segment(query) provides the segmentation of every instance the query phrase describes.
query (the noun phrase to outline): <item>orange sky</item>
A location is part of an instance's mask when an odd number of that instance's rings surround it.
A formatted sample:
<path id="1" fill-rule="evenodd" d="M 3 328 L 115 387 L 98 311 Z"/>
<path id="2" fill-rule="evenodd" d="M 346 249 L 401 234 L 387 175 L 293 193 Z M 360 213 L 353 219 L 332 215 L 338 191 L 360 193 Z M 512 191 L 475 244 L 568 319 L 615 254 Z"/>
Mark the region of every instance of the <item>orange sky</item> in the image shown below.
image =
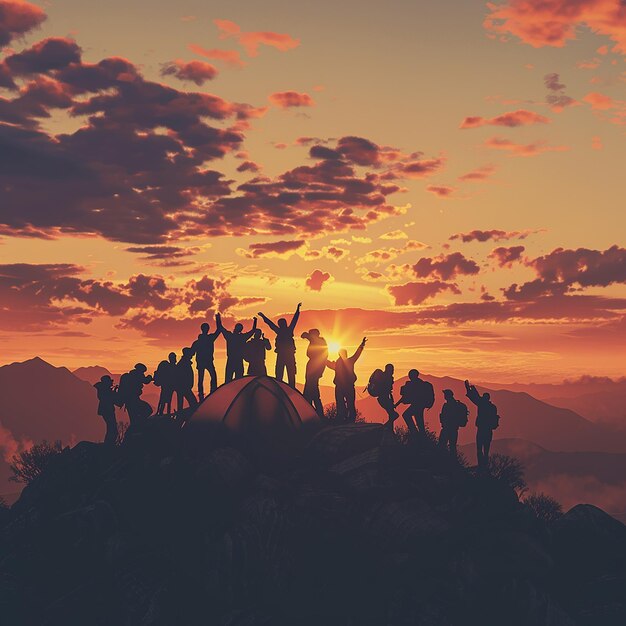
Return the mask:
<path id="1" fill-rule="evenodd" d="M 414 366 L 432 374 L 506 381 L 560 380 L 584 374 L 622 376 L 626 335 L 626 259 L 622 186 L 626 113 L 626 15 L 618 0 L 567 0 L 569 11 L 555 12 L 564 0 L 418 3 L 396 2 L 256 2 L 109 2 L 102 6 L 72 0 L 43 6 L 15 0 L 0 0 L 0 321 L 2 363 L 40 356 L 59 366 L 102 365 L 119 372 L 142 360 L 154 367 L 168 352 L 192 343 L 200 323 L 221 309 L 227 326 L 239 318 L 248 325 L 259 309 L 271 316 L 290 312 L 303 301 L 301 332 L 317 325 L 331 342 L 355 348 L 364 334 L 371 340 L 360 364 L 361 380 L 374 368 L 391 360 L 403 371 Z"/>

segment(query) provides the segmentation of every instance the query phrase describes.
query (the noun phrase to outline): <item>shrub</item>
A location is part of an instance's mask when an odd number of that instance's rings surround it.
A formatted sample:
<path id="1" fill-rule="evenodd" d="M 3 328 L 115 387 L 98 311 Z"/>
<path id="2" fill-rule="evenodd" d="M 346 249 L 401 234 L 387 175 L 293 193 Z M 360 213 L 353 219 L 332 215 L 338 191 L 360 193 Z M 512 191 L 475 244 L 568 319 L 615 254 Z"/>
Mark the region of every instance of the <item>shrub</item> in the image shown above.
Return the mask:
<path id="1" fill-rule="evenodd" d="M 123 422 L 117 421 L 118 436 L 116 441 L 116 445 L 120 445 L 122 444 L 127 431 L 129 427 L 129 422 Z"/>
<path id="2" fill-rule="evenodd" d="M 9 466 L 13 475 L 10 478 L 11 481 L 29 484 L 46 470 L 53 458 L 62 452 L 62 446 L 60 441 L 50 443 L 44 440 L 43 442 L 36 444 L 31 448 L 13 456 Z"/>
<path id="3" fill-rule="evenodd" d="M 331 422 L 335 422 L 337 418 L 337 408 L 335 403 L 330 403 L 324 407 L 324 417 Z M 355 423 L 365 423 L 366 421 L 361 412 L 357 408 Z"/>
<path id="4" fill-rule="evenodd" d="M 517 492 L 519 498 L 527 489 L 527 485 L 524 476 L 524 466 L 518 459 L 505 455 L 497 453 L 489 456 L 489 473 L 495 478 L 503 482 Z"/>
<path id="5" fill-rule="evenodd" d="M 524 504 L 532 511 L 536 518 L 548 524 L 554 522 L 564 514 L 560 503 L 549 495 L 542 493 L 537 494 L 532 494 L 523 500 Z"/>

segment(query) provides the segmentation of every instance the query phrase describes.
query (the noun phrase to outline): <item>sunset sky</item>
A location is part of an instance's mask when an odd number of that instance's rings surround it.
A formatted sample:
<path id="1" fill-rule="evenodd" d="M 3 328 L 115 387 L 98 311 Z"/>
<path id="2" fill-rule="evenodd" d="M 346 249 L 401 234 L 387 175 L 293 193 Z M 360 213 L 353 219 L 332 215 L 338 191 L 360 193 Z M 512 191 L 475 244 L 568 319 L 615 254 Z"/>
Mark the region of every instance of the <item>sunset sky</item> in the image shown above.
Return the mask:
<path id="1" fill-rule="evenodd" d="M 219 309 L 228 328 L 240 319 L 247 327 L 258 310 L 275 318 L 304 303 L 298 333 L 318 326 L 329 342 L 355 349 L 362 336 L 370 338 L 358 372 L 364 382 L 372 368 L 394 361 L 401 376 L 412 366 L 432 374 L 493 381 L 557 381 L 585 374 L 623 376 L 626 344 L 626 149 L 626 4 L 617 0 L 479 0 L 299 1 L 258 0 L 153 2 L 57 0 L 40 4 L 0 0 L 0 361 L 4 364 L 38 355 L 58 366 L 102 365 L 117 373 L 142 360 L 152 368 L 171 351 L 192 343 L 205 319 L 212 324 Z M 306 342 L 297 340 L 302 375 Z"/>

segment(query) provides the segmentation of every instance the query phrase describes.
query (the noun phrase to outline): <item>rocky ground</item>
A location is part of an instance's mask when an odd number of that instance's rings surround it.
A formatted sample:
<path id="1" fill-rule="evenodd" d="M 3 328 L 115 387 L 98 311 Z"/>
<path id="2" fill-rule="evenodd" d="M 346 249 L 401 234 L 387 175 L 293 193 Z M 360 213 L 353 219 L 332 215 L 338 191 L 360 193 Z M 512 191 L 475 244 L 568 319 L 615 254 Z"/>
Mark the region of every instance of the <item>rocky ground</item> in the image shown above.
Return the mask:
<path id="1" fill-rule="evenodd" d="M 481 475 L 453 462 L 428 442 L 418 447 L 400 441 L 375 425 L 325 427 L 296 457 L 272 468 L 234 446 L 217 442 L 202 449 L 188 447 L 178 428 L 170 422 L 155 422 L 144 434 L 130 436 L 117 448 L 83 442 L 57 456 L 47 471 L 25 489 L 18 503 L 0 513 L 0 620 L 9 626 L 201 626 L 381 626 L 624 625 L 626 621 L 626 527 L 595 507 L 580 504 L 549 525 L 538 520 L 502 479 Z"/>

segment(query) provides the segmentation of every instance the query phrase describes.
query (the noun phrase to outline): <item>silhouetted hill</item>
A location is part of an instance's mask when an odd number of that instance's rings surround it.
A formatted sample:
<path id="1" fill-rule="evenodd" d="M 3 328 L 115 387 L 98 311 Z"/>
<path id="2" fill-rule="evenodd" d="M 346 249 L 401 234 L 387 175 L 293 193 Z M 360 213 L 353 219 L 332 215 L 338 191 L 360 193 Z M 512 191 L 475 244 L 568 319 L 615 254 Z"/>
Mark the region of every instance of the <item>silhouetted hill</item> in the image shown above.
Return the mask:
<path id="1" fill-rule="evenodd" d="M 157 626 L 217 624 L 227 626 L 349 626 L 411 625 L 616 626 L 626 621 L 626 527 L 593 506 L 576 507 L 551 525 L 540 522 L 501 479 L 476 475 L 458 466 L 429 442 L 417 447 L 401 444 L 376 425 L 329 427 L 318 433 L 294 462 L 279 466 L 262 465 L 238 449 L 207 440 L 205 448 L 192 455 L 175 424 L 155 420 L 143 435 L 130 436 L 122 447 L 111 449 L 84 442 L 56 457 L 46 472 L 24 491 L 20 500 L 0 519 L 0 596 L 3 619 L 12 626 L 48 625 Z"/>
<path id="2" fill-rule="evenodd" d="M 107 368 L 95 365 L 97 366 L 91 366 L 81 367 L 74 370 L 72 372 L 76 377 L 93 385 L 100 380 L 102 376 L 107 375 L 111 376 L 117 383 L 120 376 L 112 374 Z"/>
<path id="3" fill-rule="evenodd" d="M 6 460 L 23 446 L 29 447 L 33 442 L 61 440 L 66 445 L 84 439 L 98 441 L 103 437 L 104 427 L 102 420 L 97 415 L 97 400 L 95 391 L 89 383 L 79 379 L 64 367 L 55 367 L 38 357 L 23 362 L 0 366 L 0 404 L 1 444 L 3 448 L 3 457 L 0 461 L 0 493 L 16 491 L 16 484 L 7 482 L 9 474 Z"/>
<path id="4" fill-rule="evenodd" d="M 518 438 L 533 442 L 552 450 L 573 451 L 602 451 L 621 452 L 626 451 L 626 433 L 622 433 L 605 425 L 592 423 L 571 410 L 556 407 L 532 397 L 528 393 L 505 390 L 495 390 L 477 386 L 481 392 L 489 391 L 501 417 L 500 426 L 494 433 L 494 438 Z M 468 443 L 474 440 L 475 434 L 474 421 L 476 414 L 475 407 L 465 396 L 465 390 L 463 381 L 448 377 L 423 376 L 434 385 L 436 402 L 433 408 L 426 412 L 426 420 L 430 428 L 438 432 L 440 428 L 439 415 L 443 401 L 442 390 L 448 388 L 453 390 L 456 398 L 463 400 L 470 409 L 470 420 L 467 427 L 459 431 L 461 443 Z M 367 419 L 381 421 L 387 416 L 374 399 L 366 394 L 356 404 Z M 407 379 L 403 378 L 396 381 L 393 397 L 399 398 L 399 390 Z M 398 423 L 403 424 L 401 416 Z M 400 413 L 403 405 L 399 406 Z"/>
<path id="5" fill-rule="evenodd" d="M 604 509 L 622 521 L 626 520 L 626 453 L 590 452 L 554 452 L 530 442 L 519 439 L 497 439 L 492 446 L 492 452 L 508 455 L 518 458 L 524 464 L 526 480 L 532 492 L 543 492 L 553 497 L 568 508 L 580 502 L 588 502 Z M 475 445 L 467 444 L 460 449 L 469 460 L 475 458 Z"/>

